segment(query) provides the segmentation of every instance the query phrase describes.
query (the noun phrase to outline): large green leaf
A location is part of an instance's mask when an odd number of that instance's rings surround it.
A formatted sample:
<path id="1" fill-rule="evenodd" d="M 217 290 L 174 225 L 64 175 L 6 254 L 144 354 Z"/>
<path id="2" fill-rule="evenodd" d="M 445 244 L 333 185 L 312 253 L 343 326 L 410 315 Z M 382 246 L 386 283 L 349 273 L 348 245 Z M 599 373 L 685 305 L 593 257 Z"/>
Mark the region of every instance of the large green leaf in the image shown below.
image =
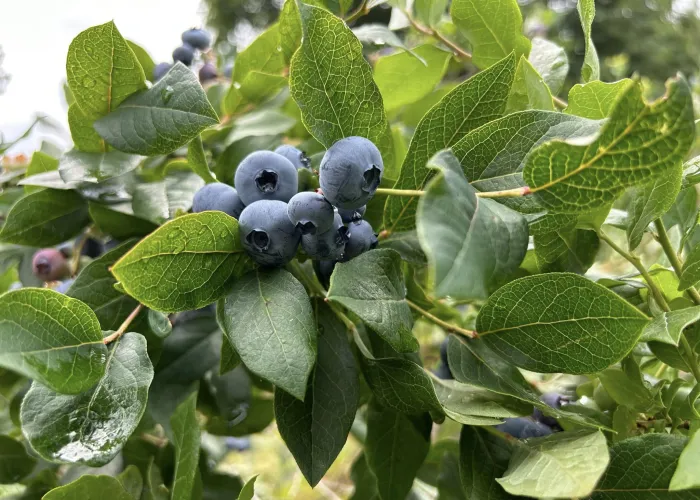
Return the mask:
<path id="1" fill-rule="evenodd" d="M 517 58 L 523 55 L 527 57 L 530 51 L 531 43 L 523 34 L 522 17 L 518 4 L 516 0 L 453 0 L 450 11 L 452 19 L 457 28 L 469 41 L 473 50 L 473 56 L 472 60 L 480 69 L 484 69 L 496 63 L 509 54 L 514 52 Z"/>
<path id="2" fill-rule="evenodd" d="M 91 389 L 76 395 L 61 395 L 35 382 L 23 400 L 20 417 L 23 432 L 33 449 L 48 461 L 66 463 L 80 463 L 95 467 L 105 465 L 115 457 L 135 430 L 145 410 L 149 386 L 153 377 L 153 368 L 147 354 L 145 338 L 139 334 L 128 332 L 109 345 L 104 377 Z"/>
<path id="3" fill-rule="evenodd" d="M 237 220 L 221 212 L 204 212 L 180 217 L 167 223 L 142 240 L 113 266 L 112 271 L 126 291 L 140 302 L 156 310 L 170 312 L 197 309 L 212 303 L 226 294 L 236 278 L 252 267 L 250 259 L 244 254 L 239 234 Z"/>
<path id="4" fill-rule="evenodd" d="M 496 480 L 509 493 L 520 496 L 560 498 L 585 497 L 590 494 L 608 465 L 610 459 L 605 437 L 601 431 L 580 430 L 571 432 L 562 432 L 539 438 L 530 439 L 515 447 L 507 469 L 502 477 Z"/>
<path id="5" fill-rule="evenodd" d="M 440 171 L 430 182 L 418 206 L 417 223 L 418 237 L 428 258 L 433 279 L 435 296 L 469 300 L 487 298 L 490 290 L 517 270 L 526 254 L 528 242 L 528 223 L 522 215 L 492 200 L 478 198 L 475 190 L 467 181 L 457 160 L 451 152 L 442 152 L 431 159 L 428 165 Z"/>
<path id="6" fill-rule="evenodd" d="M 684 329 L 690 325 L 700 320 L 700 306 L 696 306 L 668 312 L 663 312 L 654 318 L 645 328 L 640 339 L 641 342 L 656 341 L 663 342 L 677 346 Z"/>
<path id="7" fill-rule="evenodd" d="M 88 182 L 97 183 L 113 177 L 119 176 L 136 169 L 142 160 L 141 156 L 128 154 L 117 151 L 113 151 L 105 153 L 96 153 L 84 152 L 74 149 L 61 156 L 58 170 L 62 178 L 66 183 L 77 182 Z"/>
<path id="8" fill-rule="evenodd" d="M 4 436 L 0 435 L 0 485 L 16 483 L 31 473 L 36 464 L 36 459 L 29 455 L 26 450 L 24 445 L 8 436 Z M 0 487 L 1 492 L 2 486 Z"/>
<path id="9" fill-rule="evenodd" d="M 669 489 L 673 491 L 684 490 L 695 488 L 700 488 L 700 478 L 697 474 L 697 461 L 700 454 L 700 433 L 695 432 L 691 437 L 680 456 L 673 476 L 669 485 Z"/>
<path id="10" fill-rule="evenodd" d="M 279 23 L 280 43 L 285 60 L 288 64 L 301 43 L 302 35 L 302 29 L 298 5 L 296 0 L 285 0 L 279 15 Z"/>
<path id="11" fill-rule="evenodd" d="M 41 499 L 45 500 L 72 500 L 81 499 L 90 500 L 94 499 L 109 500 L 134 500 L 130 493 L 126 490 L 120 481 L 115 477 L 103 475 L 84 475 L 76 480 L 66 485 L 51 490 Z"/>
<path id="12" fill-rule="evenodd" d="M 307 393 L 307 382 L 316 360 L 317 344 L 317 333 L 310 302 L 305 289 L 291 274 L 282 269 L 259 269 L 246 274 L 228 289 L 228 294 L 217 305 L 217 317 L 225 334 L 248 369 L 284 390 L 303 402 Z"/>
<path id="13" fill-rule="evenodd" d="M 328 293 L 328 299 L 343 305 L 357 315 L 371 328 L 375 331 L 398 352 L 413 352 L 419 347 L 411 332 L 413 320 L 406 298 L 406 291 L 399 254 L 392 249 L 378 249 L 363 254 L 346 263 L 338 263 L 333 272 Z"/>
<path id="14" fill-rule="evenodd" d="M 310 378 L 304 403 L 280 389 L 275 391 L 275 416 L 280 433 L 310 485 L 314 486 L 320 481 L 343 447 L 356 413 L 359 399 L 359 382 L 356 364 L 347 337 L 347 330 L 327 306 L 319 305 L 317 311 L 317 321 L 319 329 L 318 344 L 318 360 Z"/>
<path id="15" fill-rule="evenodd" d="M 417 101 L 432 91 L 442 79 L 451 57 L 450 53 L 438 48 L 433 45 L 427 44 L 418 47 L 413 50 L 414 55 L 407 52 L 401 52 L 382 57 L 377 60 L 374 70 L 374 78 L 383 98 L 385 108 L 389 111 Z M 389 178 L 394 178 L 387 172 Z M 415 55 L 419 56 L 422 60 L 418 59 Z"/>
<path id="16" fill-rule="evenodd" d="M 196 477 L 198 473 L 198 465 L 200 449 L 200 430 L 196 415 L 197 391 L 196 389 L 178 407 L 170 420 L 172 429 L 172 439 L 175 450 L 175 466 L 173 482 L 171 489 L 171 500 L 193 500 L 194 496 Z"/>
<path id="17" fill-rule="evenodd" d="M 218 118 L 193 72 L 181 63 L 177 64 L 151 88 L 127 99 L 115 110 L 95 122 L 94 126 L 97 131 L 110 145 L 123 152 L 145 155 L 167 154 L 186 144 L 205 129 L 218 123 Z"/>
<path id="18" fill-rule="evenodd" d="M 86 390 L 95 385 L 104 373 L 107 353 L 99 323 L 96 316 L 86 304 L 49 289 L 25 288 L 0 295 L 0 365 L 19 372 L 38 381 L 55 391 L 66 394 L 75 394 Z"/>
<path id="19" fill-rule="evenodd" d="M 532 39 L 532 48 L 529 57 L 529 61 L 538 74 L 540 74 L 550 89 L 552 94 L 556 95 L 561 89 L 565 81 L 569 68 L 568 58 L 566 52 L 563 48 L 552 42 L 542 38 L 536 37 Z"/>
<path id="20" fill-rule="evenodd" d="M 507 57 L 487 70 L 478 73 L 452 90 L 425 114 L 418 124 L 402 166 L 399 178 L 393 188 L 398 189 L 422 189 L 434 172 L 425 166 L 428 161 L 438 151 L 452 146 L 470 131 L 503 115 L 516 70 L 516 59 L 512 55 Z M 393 232 L 415 229 L 415 216 L 418 199 L 414 197 L 391 196 L 387 199 L 384 215 L 385 228 Z"/>
<path id="21" fill-rule="evenodd" d="M 459 469 L 462 484 L 466 498 L 484 500 L 507 500 L 515 497 L 507 493 L 497 481 L 506 470 L 512 451 L 511 445 L 504 439 L 476 427 L 463 426 L 460 435 L 459 447 L 460 453 Z"/>
<path id="22" fill-rule="evenodd" d="M 597 485 L 591 497 L 592 500 L 697 500 L 700 496 L 700 491 L 668 492 L 669 486 L 680 456 L 688 440 L 683 436 L 653 433 L 627 439 L 613 444 L 610 449 L 610 466 Z"/>
<path id="23" fill-rule="evenodd" d="M 584 33 L 585 47 L 584 63 L 581 72 L 582 79 L 585 83 L 600 79 L 600 64 L 598 58 L 597 52 L 592 40 L 591 30 L 595 14 L 595 5 L 594 0 L 579 0 L 577 6 L 582 28 Z"/>
<path id="24" fill-rule="evenodd" d="M 531 109 L 555 111 L 552 95 L 550 90 L 543 78 L 537 71 L 525 56 L 521 56 L 517 68 L 515 77 L 505 112 L 509 114 L 513 112 Z"/>
<path id="25" fill-rule="evenodd" d="M 694 138 L 693 110 L 690 90 L 686 81 L 680 77 L 669 82 L 667 95 L 655 103 L 647 104 L 643 101 L 641 85 L 635 82 L 630 84 L 618 100 L 614 110 L 598 137 L 584 144 L 558 141 L 547 143 L 539 147 L 529 155 L 523 174 L 525 180 L 542 204 L 552 211 L 564 213 L 578 213 L 594 210 L 610 204 L 628 187 L 644 184 L 669 174 L 672 169 L 681 167 L 681 163 Z"/>
<path id="26" fill-rule="evenodd" d="M 89 223 L 87 203 L 76 191 L 65 191 L 50 189 L 45 189 L 25 195 L 13 205 L 0 232 L 0 240 L 6 242 L 29 246 L 40 247 L 52 246 L 63 242 L 77 235 Z"/>
<path id="27" fill-rule="evenodd" d="M 411 489 L 416 474 L 428 453 L 430 445 L 431 420 L 428 414 L 409 416 L 381 407 L 374 401 L 369 407 L 367 419 L 367 435 L 365 443 L 365 451 L 367 462 L 377 481 L 377 489 L 382 500 L 404 500 Z"/>
<path id="28" fill-rule="evenodd" d="M 364 58 L 361 44 L 344 22 L 327 11 L 317 7 L 301 4 L 299 8 L 304 37 L 302 44 L 291 60 L 290 75 L 290 90 L 301 111 L 303 123 L 314 137 L 327 148 L 340 139 L 350 136 L 361 136 L 367 138 L 377 145 L 382 155 L 384 165 L 388 168 L 394 164 L 393 143 L 380 92 L 373 80 L 371 67 Z"/>
<path id="29" fill-rule="evenodd" d="M 624 79 L 613 83 L 607 83 L 599 81 L 593 81 L 589 83 L 575 85 L 570 89 L 568 97 L 568 105 L 564 113 L 596 120 L 606 118 L 610 115 L 619 96 L 627 89 L 630 84 L 630 79 Z"/>
<path id="30" fill-rule="evenodd" d="M 578 275 L 566 273 L 551 273 L 522 278 L 509 283 L 493 294 L 479 312 L 476 328 L 485 343 L 517 366 L 539 372 L 589 373 L 601 370 L 620 360 L 633 348 L 648 320 L 641 312 L 610 290 Z"/>

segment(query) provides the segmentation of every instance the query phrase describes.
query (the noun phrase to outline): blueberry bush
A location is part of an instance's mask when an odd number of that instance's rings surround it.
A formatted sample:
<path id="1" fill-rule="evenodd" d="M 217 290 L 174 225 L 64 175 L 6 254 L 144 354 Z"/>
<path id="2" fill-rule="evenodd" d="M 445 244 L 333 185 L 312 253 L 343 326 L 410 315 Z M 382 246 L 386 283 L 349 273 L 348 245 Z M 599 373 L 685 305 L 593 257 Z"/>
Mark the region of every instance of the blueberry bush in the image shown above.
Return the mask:
<path id="1" fill-rule="evenodd" d="M 523 36 L 523 20 L 516 0 L 390 0 L 391 24 L 362 24 L 363 16 L 387 1 L 285 0 L 278 19 L 231 62 L 216 55 L 206 30 L 187 30 L 170 63 L 157 64 L 111 22 L 82 31 L 69 46 L 66 64 L 68 119 L 74 147 L 64 153 L 45 147 L 25 161 L 5 161 L 0 177 L 0 499 L 176 500 L 273 498 L 274 478 L 237 477 L 218 468 L 226 447 L 246 448 L 243 438 L 274 425 L 309 485 L 354 500 L 555 498 L 607 500 L 700 499 L 700 305 L 699 157 L 695 157 L 694 92 L 684 75 L 670 75 L 664 96 L 651 96 L 641 77 L 602 83 L 591 28 L 595 12 L 593 0 L 578 0 L 578 12 L 586 42 L 581 81 L 567 91 L 567 53 L 551 41 Z M 323 479 L 349 439 L 363 450 L 342 464 L 355 489 L 336 489 Z"/>

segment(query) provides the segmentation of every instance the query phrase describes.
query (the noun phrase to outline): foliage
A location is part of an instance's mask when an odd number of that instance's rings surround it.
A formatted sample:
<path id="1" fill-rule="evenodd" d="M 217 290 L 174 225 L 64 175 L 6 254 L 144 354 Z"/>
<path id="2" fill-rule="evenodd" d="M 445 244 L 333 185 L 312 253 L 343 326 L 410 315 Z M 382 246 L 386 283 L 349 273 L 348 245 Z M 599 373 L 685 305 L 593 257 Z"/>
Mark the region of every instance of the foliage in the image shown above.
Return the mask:
<path id="1" fill-rule="evenodd" d="M 401 2 L 285 1 L 279 19 L 238 55 L 230 76 L 203 77 L 178 61 L 157 80 L 148 52 L 125 39 L 113 22 L 89 28 L 75 37 L 67 52 L 67 81 L 72 99 L 67 115 L 75 147 L 62 153 L 48 148 L 17 162 L 7 155 L 0 181 L 0 498 L 198 499 L 271 497 L 277 477 L 237 477 L 219 470 L 222 442 L 264 431 L 273 421 L 308 485 L 327 492 L 326 474 L 351 438 L 363 447 L 353 465 L 341 464 L 355 483 L 355 499 L 455 498 L 698 498 L 700 486 L 695 469 L 700 442 L 700 246 L 696 187 L 700 160 L 691 157 L 695 138 L 694 92 L 683 74 L 669 79 L 664 97 L 648 102 L 640 78 L 603 82 L 594 2 L 581 0 L 575 12 L 577 34 L 583 41 L 581 57 L 569 61 L 558 43 L 523 35 L 523 16 L 516 0 L 417 0 L 409 13 Z M 231 195 L 237 166 L 249 153 L 288 144 L 306 152 L 293 172 L 300 192 L 317 189 L 324 152 L 345 137 L 369 138 L 380 151 L 384 177 L 367 207 L 344 207 L 347 228 L 371 227 L 379 234 L 351 258 L 314 262 L 301 250 L 285 266 L 264 267 L 251 251 L 241 199 L 236 214 L 192 207 L 205 185 Z M 44 284 L 32 272 L 32 254 L 48 246 L 72 279 Z M 359 26 L 369 15 L 390 8 L 404 24 Z M 567 67 L 582 79 L 563 97 Z M 213 52 L 203 51 L 193 67 L 213 62 Z"/>

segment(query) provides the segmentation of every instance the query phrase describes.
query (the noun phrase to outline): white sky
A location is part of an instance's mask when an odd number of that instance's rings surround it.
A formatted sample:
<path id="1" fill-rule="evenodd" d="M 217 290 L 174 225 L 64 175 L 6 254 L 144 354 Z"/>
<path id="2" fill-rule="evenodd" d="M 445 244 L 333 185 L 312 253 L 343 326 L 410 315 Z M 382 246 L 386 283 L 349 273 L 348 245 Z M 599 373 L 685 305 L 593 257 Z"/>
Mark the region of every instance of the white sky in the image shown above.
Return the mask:
<path id="1" fill-rule="evenodd" d="M 2 23 L 0 27 L 0 43 L 6 57 L 1 67 L 12 76 L 5 93 L 0 96 L 0 132 L 9 140 L 22 133 L 37 113 L 48 115 L 64 127 L 63 139 L 53 136 L 53 142 L 65 145 L 70 144 L 62 86 L 65 76 L 66 53 L 72 38 L 88 27 L 114 20 L 122 35 L 144 47 L 156 62 L 171 61 L 171 53 L 180 42 L 180 34 L 189 27 L 202 25 L 204 10 L 199 0 L 0 0 Z M 46 132 L 35 134 L 36 139 L 26 143 L 12 152 L 30 152 L 37 148 L 41 136 L 47 137 Z"/>

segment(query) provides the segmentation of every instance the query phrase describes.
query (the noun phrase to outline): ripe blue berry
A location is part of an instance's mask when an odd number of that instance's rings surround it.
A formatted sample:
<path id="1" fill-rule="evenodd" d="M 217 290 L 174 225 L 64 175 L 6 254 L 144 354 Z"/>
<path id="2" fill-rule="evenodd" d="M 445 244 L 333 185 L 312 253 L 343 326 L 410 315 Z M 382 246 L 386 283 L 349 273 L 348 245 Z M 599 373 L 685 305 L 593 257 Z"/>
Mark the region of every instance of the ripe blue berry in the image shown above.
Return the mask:
<path id="1" fill-rule="evenodd" d="M 271 151 L 257 151 L 249 155 L 239 164 L 235 174 L 234 185 L 243 202 L 247 205 L 263 199 L 287 202 L 297 193 L 298 185 L 298 177 L 296 169 L 288 159 Z"/>
<path id="2" fill-rule="evenodd" d="M 293 259 L 300 243 L 301 233 L 291 222 L 287 214 L 287 204 L 281 201 L 273 200 L 261 200 L 247 206 L 240 215 L 239 229 L 243 246 L 254 261 L 265 266 L 281 266 Z"/>
<path id="3" fill-rule="evenodd" d="M 210 47 L 211 41 L 211 36 L 206 30 L 193 28 L 182 33 L 181 38 L 184 44 L 187 44 L 194 48 L 201 50 L 205 50 Z"/>
<path id="4" fill-rule="evenodd" d="M 238 219 L 245 206 L 238 195 L 237 191 L 232 187 L 223 183 L 212 183 L 204 186 L 198 190 L 194 197 L 192 211 L 196 213 L 211 210 L 221 211 L 237 219 Z"/>
<path id="5" fill-rule="evenodd" d="M 515 418 L 506 418 L 504 423 L 499 425 L 495 426 L 496 429 L 510 435 L 515 438 L 524 439 L 536 437 L 540 437 L 552 434 L 552 429 L 543 424 L 534 421 L 526 417 L 519 417 Z"/>
<path id="6" fill-rule="evenodd" d="M 171 68 L 173 64 L 163 62 L 156 65 L 153 70 L 153 81 L 156 82 L 162 78 Z"/>
<path id="7" fill-rule="evenodd" d="M 347 209 L 357 209 L 367 204 L 374 194 L 379 186 L 384 168 L 380 152 L 372 142 L 362 137 L 349 137 L 336 142 L 325 154 L 321 162 L 319 176 L 320 186 L 325 196 L 334 206 Z"/>
<path id="8" fill-rule="evenodd" d="M 313 259 L 322 260 L 338 260 L 342 259 L 345 251 L 345 247 L 348 241 L 348 229 L 343 225 L 342 220 L 338 214 L 335 214 L 335 220 L 332 228 L 322 233 L 312 234 L 306 234 L 302 236 L 301 244 L 304 251 L 308 255 Z"/>
<path id="9" fill-rule="evenodd" d="M 302 234 L 318 234 L 323 233 L 331 229 L 334 225 L 335 213 L 333 206 L 320 194 L 313 192 L 302 192 L 293 196 L 290 200 L 288 206 L 288 214 L 291 221 L 301 230 Z"/>
<path id="10" fill-rule="evenodd" d="M 32 264 L 33 274 L 38 278 L 46 282 L 60 280 L 70 275 L 70 265 L 63 253 L 56 249 L 52 248 L 46 248 L 36 252 L 33 257 Z"/>
<path id="11" fill-rule="evenodd" d="M 194 51 L 193 47 L 187 44 L 183 44 L 183 45 L 177 48 L 173 51 L 172 55 L 174 62 L 180 62 L 189 67 L 192 63 L 194 58 Z"/>
<path id="12" fill-rule="evenodd" d="M 347 224 L 352 222 L 356 222 L 362 219 L 363 216 L 366 211 L 366 206 L 362 206 L 355 209 L 350 209 L 338 208 L 338 212 L 342 218 L 343 222 Z"/>
<path id="13" fill-rule="evenodd" d="M 371 225 L 367 221 L 362 220 L 348 224 L 349 235 L 349 239 L 345 246 L 345 253 L 343 261 L 349 260 L 369 250 L 376 248 L 378 244 L 378 239 Z"/>
<path id="14" fill-rule="evenodd" d="M 199 79 L 200 83 L 204 83 L 208 81 L 215 80 L 218 76 L 218 72 L 216 67 L 213 63 L 207 62 L 199 69 Z"/>
<path id="15" fill-rule="evenodd" d="M 293 165 L 298 169 L 303 168 L 307 168 L 307 169 L 311 167 L 311 161 L 309 157 L 302 151 L 290 145 L 282 145 L 276 148 L 274 152 L 283 156 L 292 162 Z"/>

